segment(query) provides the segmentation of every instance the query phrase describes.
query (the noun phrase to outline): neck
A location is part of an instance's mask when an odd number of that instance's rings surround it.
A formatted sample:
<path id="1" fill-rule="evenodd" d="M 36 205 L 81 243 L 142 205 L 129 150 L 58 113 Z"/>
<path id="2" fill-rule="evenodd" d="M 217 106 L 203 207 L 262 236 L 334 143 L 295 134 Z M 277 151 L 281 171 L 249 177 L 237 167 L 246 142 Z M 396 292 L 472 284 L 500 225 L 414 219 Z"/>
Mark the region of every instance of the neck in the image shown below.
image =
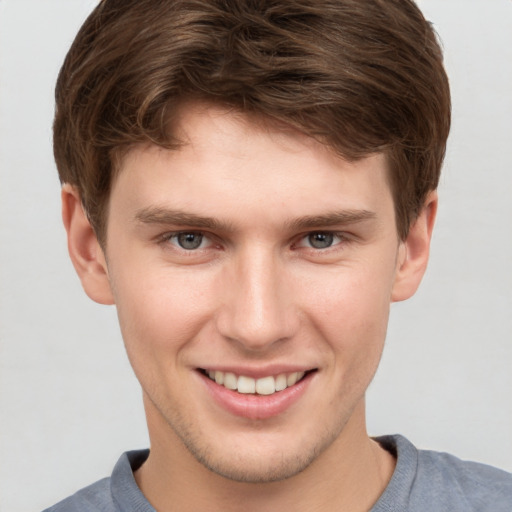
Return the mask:
<path id="1" fill-rule="evenodd" d="M 183 512 L 207 509 L 213 512 L 224 512 L 239 511 L 241 502 L 245 512 L 293 510 L 297 512 L 326 511 L 334 510 L 355 512 L 369 510 L 383 492 L 393 473 L 395 462 L 394 457 L 367 436 L 365 424 L 364 400 L 356 408 L 339 437 L 302 472 L 288 479 L 266 483 L 247 483 L 232 481 L 214 473 L 206 468 L 191 455 L 181 441 L 155 411 L 147 411 L 151 443 L 150 457 L 135 474 L 137 483 L 148 500 L 158 512 Z"/>

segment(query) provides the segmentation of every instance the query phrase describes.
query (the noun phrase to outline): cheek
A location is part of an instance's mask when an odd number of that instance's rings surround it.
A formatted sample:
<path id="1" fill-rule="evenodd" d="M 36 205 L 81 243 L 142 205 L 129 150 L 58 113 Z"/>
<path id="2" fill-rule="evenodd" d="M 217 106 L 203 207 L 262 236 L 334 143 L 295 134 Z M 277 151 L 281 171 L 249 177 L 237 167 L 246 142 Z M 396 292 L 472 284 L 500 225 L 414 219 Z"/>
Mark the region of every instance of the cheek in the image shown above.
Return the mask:
<path id="1" fill-rule="evenodd" d="M 302 298 L 303 308 L 309 311 L 316 320 L 319 327 L 323 325 L 333 329 L 337 328 L 343 330 L 350 329 L 355 334 L 363 332 L 373 324 L 379 325 L 387 322 L 391 300 L 392 283 L 394 274 L 390 267 L 363 265 L 358 264 L 329 270 L 324 272 L 317 271 L 313 277 L 304 275 L 294 281 L 300 284 L 293 289 L 293 295 Z"/>
<path id="2" fill-rule="evenodd" d="M 347 374 L 359 373 L 366 375 L 373 375 L 381 355 L 386 334 L 390 304 L 390 292 L 392 284 L 392 272 L 384 272 L 382 267 L 377 267 L 379 271 L 369 272 L 367 267 L 343 268 L 328 276 L 317 278 L 306 286 L 308 293 L 302 295 L 306 304 L 304 308 L 314 329 L 326 342 L 326 349 L 333 354 L 333 365 Z"/>
<path id="3" fill-rule="evenodd" d="M 163 362 L 166 355 L 174 358 L 179 351 L 193 340 L 211 316 L 211 304 L 208 299 L 209 280 L 204 276 L 193 276 L 189 273 L 172 272 L 169 268 L 163 268 L 158 271 L 146 272 L 135 272 L 132 267 L 131 272 L 122 272 L 114 276 L 114 292 L 120 325 L 126 347 L 132 364 L 136 358 L 150 359 Z"/>

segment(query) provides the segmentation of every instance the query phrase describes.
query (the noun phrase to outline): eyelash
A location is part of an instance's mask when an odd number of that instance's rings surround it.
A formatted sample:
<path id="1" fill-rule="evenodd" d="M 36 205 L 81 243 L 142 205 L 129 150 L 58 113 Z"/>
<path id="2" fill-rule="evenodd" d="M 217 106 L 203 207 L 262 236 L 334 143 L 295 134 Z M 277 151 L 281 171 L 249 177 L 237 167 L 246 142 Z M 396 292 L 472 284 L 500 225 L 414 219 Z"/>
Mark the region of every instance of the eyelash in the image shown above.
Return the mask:
<path id="1" fill-rule="evenodd" d="M 174 239 L 182 235 L 199 235 L 205 239 L 205 238 L 211 242 L 213 237 L 212 236 L 201 231 L 196 231 L 192 230 L 188 231 L 184 231 L 170 232 L 164 234 L 160 236 L 158 242 L 161 244 L 168 244 Z M 181 247 L 177 244 L 172 244 L 176 249 L 181 251 L 186 254 L 190 254 L 199 252 L 202 249 L 204 250 L 206 248 L 200 248 L 188 249 Z"/>
<path id="2" fill-rule="evenodd" d="M 319 235 L 329 238 L 329 237 L 333 239 L 337 238 L 339 240 L 335 243 L 332 243 L 326 247 L 315 247 L 311 246 L 311 239 L 310 241 L 310 245 L 301 247 L 312 250 L 316 252 L 325 252 L 331 249 L 335 249 L 339 245 L 348 241 L 347 235 L 343 232 L 321 231 L 313 231 L 301 236 L 298 244 L 295 244 L 295 246 L 300 246 L 300 243 L 307 240 L 311 237 Z M 333 240 L 330 241 L 333 242 Z"/>
<path id="3" fill-rule="evenodd" d="M 301 248 L 312 251 L 316 253 L 324 253 L 336 248 L 340 245 L 350 242 L 350 238 L 346 232 L 341 232 L 320 230 L 318 231 L 313 231 L 302 234 L 295 238 L 299 241 L 292 244 L 292 248 Z M 213 242 L 214 236 L 202 231 L 187 230 L 171 232 L 162 234 L 157 241 L 161 244 L 167 244 L 181 235 L 199 235 L 203 238 L 200 243 L 201 245 L 206 238 L 210 242 L 209 246 L 202 248 L 200 247 L 189 249 L 179 246 L 178 243 L 172 244 L 175 249 L 189 255 L 197 254 L 199 251 L 208 249 Z M 324 248 L 313 247 L 310 245 L 300 245 L 301 243 L 314 235 L 322 235 L 330 237 L 337 238 L 337 242 Z"/>

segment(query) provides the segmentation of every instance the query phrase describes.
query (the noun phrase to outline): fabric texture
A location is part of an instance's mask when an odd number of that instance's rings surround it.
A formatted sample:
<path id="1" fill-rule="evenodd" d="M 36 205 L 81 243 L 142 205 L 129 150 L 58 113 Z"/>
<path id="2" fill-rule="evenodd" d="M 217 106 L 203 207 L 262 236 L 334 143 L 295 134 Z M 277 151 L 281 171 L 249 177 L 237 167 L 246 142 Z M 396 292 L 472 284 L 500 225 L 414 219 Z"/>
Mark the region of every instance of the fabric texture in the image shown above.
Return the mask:
<path id="1" fill-rule="evenodd" d="M 396 435 L 377 438 L 380 444 L 389 451 L 397 454 L 397 465 L 388 486 L 370 512 L 512 512 L 512 474 L 487 465 L 473 462 L 463 461 L 449 454 L 417 449 L 403 436 Z"/>
<path id="2" fill-rule="evenodd" d="M 399 435 L 381 437 L 376 439 L 382 446 L 397 457 L 397 464 L 391 480 L 378 501 L 369 512 L 512 512 L 512 474 L 500 470 L 484 464 L 463 461 L 449 454 L 416 449 L 407 439 Z M 117 463 L 111 475 L 84 489 L 43 512 L 155 512 L 138 487 L 133 476 L 133 471 L 140 467 L 149 455 L 149 450 L 125 452 Z"/>

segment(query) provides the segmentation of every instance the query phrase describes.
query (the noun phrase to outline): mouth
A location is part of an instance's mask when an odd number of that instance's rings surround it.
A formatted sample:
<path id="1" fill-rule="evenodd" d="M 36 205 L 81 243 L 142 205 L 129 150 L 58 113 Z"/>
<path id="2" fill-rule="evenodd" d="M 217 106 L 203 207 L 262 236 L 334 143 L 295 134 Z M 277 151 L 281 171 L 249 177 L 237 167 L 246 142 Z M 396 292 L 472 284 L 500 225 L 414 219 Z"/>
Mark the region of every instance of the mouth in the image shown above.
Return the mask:
<path id="1" fill-rule="evenodd" d="M 315 370 L 283 373 L 256 378 L 244 375 L 236 375 L 235 373 L 216 370 L 200 369 L 200 372 L 220 386 L 240 394 L 263 395 L 268 396 L 281 392 L 293 386 L 298 383 Z"/>

